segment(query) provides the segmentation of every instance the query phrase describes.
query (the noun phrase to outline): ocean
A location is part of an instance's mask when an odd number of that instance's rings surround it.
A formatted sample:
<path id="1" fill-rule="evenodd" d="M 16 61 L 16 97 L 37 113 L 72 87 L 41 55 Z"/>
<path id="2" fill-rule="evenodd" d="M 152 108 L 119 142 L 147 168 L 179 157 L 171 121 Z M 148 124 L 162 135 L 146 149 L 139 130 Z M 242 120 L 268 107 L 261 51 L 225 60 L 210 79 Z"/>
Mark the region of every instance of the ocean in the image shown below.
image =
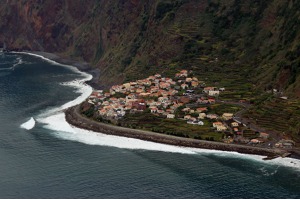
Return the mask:
<path id="1" fill-rule="evenodd" d="M 92 88 L 83 82 L 92 79 L 91 75 L 81 72 L 71 66 L 62 65 L 38 56 L 16 53 L 1 53 L 0 58 L 0 193 L 0 198 L 199 198 L 300 198 L 300 161 L 289 158 L 279 158 L 269 161 L 263 161 L 261 156 L 249 155 L 243 155 L 238 153 L 178 147 L 133 139 L 106 135 L 76 128 L 71 126 L 65 121 L 63 109 L 80 103 L 91 93 Z"/>

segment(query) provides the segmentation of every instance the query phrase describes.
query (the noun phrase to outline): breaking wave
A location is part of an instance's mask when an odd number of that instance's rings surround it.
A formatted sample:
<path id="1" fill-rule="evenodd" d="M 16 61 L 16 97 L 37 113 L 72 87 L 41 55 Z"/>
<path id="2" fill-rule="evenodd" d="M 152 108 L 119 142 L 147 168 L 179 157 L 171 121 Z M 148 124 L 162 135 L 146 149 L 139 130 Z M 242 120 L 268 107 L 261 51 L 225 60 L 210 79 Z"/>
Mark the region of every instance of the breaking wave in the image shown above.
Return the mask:
<path id="1" fill-rule="evenodd" d="M 32 116 L 29 120 L 21 125 L 20 126 L 20 127 L 25 129 L 28 130 L 32 130 L 30 129 L 34 128 L 36 122 L 35 121 L 33 117 Z"/>
<path id="2" fill-rule="evenodd" d="M 227 151 L 211 150 L 201 149 L 189 148 L 191 149 L 195 152 L 204 155 L 215 155 L 219 157 L 227 157 L 231 159 L 244 159 L 262 163 L 272 165 L 280 166 L 291 167 L 300 171 L 300 160 L 286 157 L 286 158 L 279 157 L 271 160 L 263 160 L 264 156 L 259 155 L 243 154 L 237 152 Z"/>
<path id="3" fill-rule="evenodd" d="M 21 64 L 23 64 L 23 62 L 22 58 L 18 57 L 17 60 L 18 61 L 14 64 L 13 65 L 11 69 L 14 70 L 15 68 L 16 67 Z"/>
<path id="4" fill-rule="evenodd" d="M 11 65 L 11 67 L 4 68 L 0 68 L 0 71 L 8 71 L 16 69 L 14 68 L 21 64 L 23 64 L 23 61 L 21 57 L 17 57 L 15 61 L 13 62 L 15 63 L 10 62 L 6 62 L 0 63 L 0 65 Z"/>

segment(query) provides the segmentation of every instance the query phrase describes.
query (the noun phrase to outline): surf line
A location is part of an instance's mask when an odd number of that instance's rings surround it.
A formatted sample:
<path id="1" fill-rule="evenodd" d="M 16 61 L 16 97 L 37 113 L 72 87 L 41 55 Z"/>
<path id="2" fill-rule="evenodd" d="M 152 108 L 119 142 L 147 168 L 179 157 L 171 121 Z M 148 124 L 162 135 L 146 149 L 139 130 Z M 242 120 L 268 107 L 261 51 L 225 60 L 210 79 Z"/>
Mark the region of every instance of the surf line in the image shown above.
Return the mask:
<path id="1" fill-rule="evenodd" d="M 85 82 L 90 80 L 94 77 L 93 76 L 85 72 L 83 72 L 71 65 L 62 64 L 47 58 L 41 55 L 27 52 L 13 52 L 11 53 L 19 54 L 23 54 L 37 57 L 42 59 L 49 63 L 60 66 L 65 67 L 71 70 L 75 73 L 79 74 L 83 76 L 83 78 L 74 80 L 63 84 L 63 85 L 77 89 L 77 93 L 80 93 L 81 95 L 75 99 L 62 105 L 53 109 L 51 109 L 44 113 L 37 116 L 36 120 L 32 117 L 26 122 L 20 125 L 20 127 L 26 129 L 26 130 L 30 130 L 35 127 L 36 122 L 41 123 L 48 124 L 46 118 L 60 113 L 64 114 L 63 110 L 81 103 L 82 102 L 92 93 L 93 88 L 85 83 Z"/>

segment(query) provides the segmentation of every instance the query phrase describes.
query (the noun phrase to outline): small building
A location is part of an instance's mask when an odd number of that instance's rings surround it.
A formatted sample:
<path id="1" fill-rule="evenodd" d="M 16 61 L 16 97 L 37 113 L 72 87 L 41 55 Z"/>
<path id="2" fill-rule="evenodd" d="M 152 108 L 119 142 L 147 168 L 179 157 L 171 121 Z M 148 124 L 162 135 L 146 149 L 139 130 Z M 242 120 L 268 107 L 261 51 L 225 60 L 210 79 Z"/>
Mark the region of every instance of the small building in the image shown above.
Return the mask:
<path id="1" fill-rule="evenodd" d="M 192 81 L 192 78 L 186 78 L 186 80 L 185 81 L 189 83 L 190 82 Z"/>
<path id="2" fill-rule="evenodd" d="M 240 124 L 236 122 L 232 122 L 231 125 L 233 127 L 238 127 L 239 125 Z"/>
<path id="3" fill-rule="evenodd" d="M 156 77 L 154 78 L 161 78 L 161 76 L 162 75 L 158 74 L 153 75 Z"/>
<path id="4" fill-rule="evenodd" d="M 146 104 L 143 102 L 133 102 L 132 104 L 132 108 L 135 109 L 139 110 L 137 111 L 142 111 L 146 110 Z"/>
<path id="5" fill-rule="evenodd" d="M 260 132 L 259 137 L 266 139 L 268 139 L 269 138 L 269 134 L 264 132 Z"/>
<path id="6" fill-rule="evenodd" d="M 218 96 L 220 92 L 218 90 L 216 91 L 208 91 L 208 95 L 211 96 Z"/>
<path id="7" fill-rule="evenodd" d="M 190 99 L 187 97 L 181 96 L 183 97 L 180 97 L 179 101 L 182 103 L 186 104 L 190 102 Z"/>
<path id="8" fill-rule="evenodd" d="M 187 121 L 187 124 L 194 124 L 194 121 L 190 119 Z"/>
<path id="9" fill-rule="evenodd" d="M 258 144 L 262 143 L 262 141 L 257 139 L 252 139 L 251 138 L 250 143 L 254 144 Z"/>
<path id="10" fill-rule="evenodd" d="M 200 113 L 209 111 L 208 110 L 207 107 L 199 107 L 201 108 L 197 108 L 196 111 L 196 112 Z"/>
<path id="11" fill-rule="evenodd" d="M 279 98 L 282 98 L 280 99 L 286 100 L 289 98 L 287 96 L 283 96 Z"/>
<path id="12" fill-rule="evenodd" d="M 184 108 L 180 111 L 185 112 L 189 112 L 190 110 L 190 108 Z"/>
<path id="13" fill-rule="evenodd" d="M 204 122 L 202 121 L 198 121 L 197 124 L 203 126 L 204 124 Z"/>
<path id="14" fill-rule="evenodd" d="M 189 120 L 191 117 L 191 115 L 185 115 L 184 118 L 184 120 Z"/>
<path id="15" fill-rule="evenodd" d="M 198 119 L 199 118 L 200 119 L 204 119 L 206 117 L 206 113 L 199 113 Z"/>
<path id="16" fill-rule="evenodd" d="M 195 110 L 192 109 L 188 112 L 191 114 L 195 113 Z"/>
<path id="17" fill-rule="evenodd" d="M 209 100 L 202 99 L 198 99 L 197 102 L 197 103 L 202 104 L 208 104 L 209 102 Z"/>
<path id="18" fill-rule="evenodd" d="M 214 129 L 215 128 L 218 126 L 223 126 L 223 123 L 221 122 L 214 122 L 213 125 Z"/>
<path id="19" fill-rule="evenodd" d="M 168 113 L 167 118 L 172 119 L 176 118 L 175 117 L 175 115 L 173 114 L 169 114 Z"/>
<path id="20" fill-rule="evenodd" d="M 226 131 L 228 129 L 223 125 L 219 126 L 216 127 L 218 132 L 222 131 Z"/>
<path id="21" fill-rule="evenodd" d="M 229 120 L 233 118 L 233 113 L 223 113 L 222 118 L 225 120 Z"/>
<path id="22" fill-rule="evenodd" d="M 164 110 L 159 110 L 161 109 L 157 110 L 158 115 L 159 114 L 163 114 L 164 112 Z"/>
<path id="23" fill-rule="evenodd" d="M 200 84 L 196 81 L 192 81 L 191 84 L 192 87 L 196 87 Z"/>
<path id="24" fill-rule="evenodd" d="M 217 119 L 218 117 L 218 115 L 214 114 L 208 114 L 207 113 L 206 118 L 213 119 Z"/>
<path id="25" fill-rule="evenodd" d="M 152 109 L 151 107 L 151 113 L 157 113 L 158 109 L 157 107 L 153 107 Z"/>
<path id="26" fill-rule="evenodd" d="M 188 85 L 184 83 L 182 85 L 181 83 L 181 88 L 184 89 L 188 88 Z"/>
<path id="27" fill-rule="evenodd" d="M 112 95 L 108 92 L 103 95 L 106 97 L 110 97 Z"/>
<path id="28" fill-rule="evenodd" d="M 216 88 L 214 87 L 205 87 L 203 90 L 204 93 L 208 93 L 210 91 L 215 91 Z"/>

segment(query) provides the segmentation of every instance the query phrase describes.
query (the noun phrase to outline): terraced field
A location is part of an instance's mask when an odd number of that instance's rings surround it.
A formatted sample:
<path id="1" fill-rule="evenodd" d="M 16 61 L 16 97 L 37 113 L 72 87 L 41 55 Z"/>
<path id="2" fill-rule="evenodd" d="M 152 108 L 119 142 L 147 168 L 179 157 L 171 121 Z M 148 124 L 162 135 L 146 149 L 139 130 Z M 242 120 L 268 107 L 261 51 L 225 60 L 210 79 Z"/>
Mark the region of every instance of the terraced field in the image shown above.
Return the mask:
<path id="1" fill-rule="evenodd" d="M 274 99 L 265 102 L 259 105 L 255 106 L 246 113 L 244 114 L 247 116 L 255 123 L 260 126 L 269 130 L 273 130 L 283 135 L 283 137 L 287 136 L 291 136 L 296 142 L 300 142 L 300 100 L 284 100 L 277 98 L 272 98 Z"/>

